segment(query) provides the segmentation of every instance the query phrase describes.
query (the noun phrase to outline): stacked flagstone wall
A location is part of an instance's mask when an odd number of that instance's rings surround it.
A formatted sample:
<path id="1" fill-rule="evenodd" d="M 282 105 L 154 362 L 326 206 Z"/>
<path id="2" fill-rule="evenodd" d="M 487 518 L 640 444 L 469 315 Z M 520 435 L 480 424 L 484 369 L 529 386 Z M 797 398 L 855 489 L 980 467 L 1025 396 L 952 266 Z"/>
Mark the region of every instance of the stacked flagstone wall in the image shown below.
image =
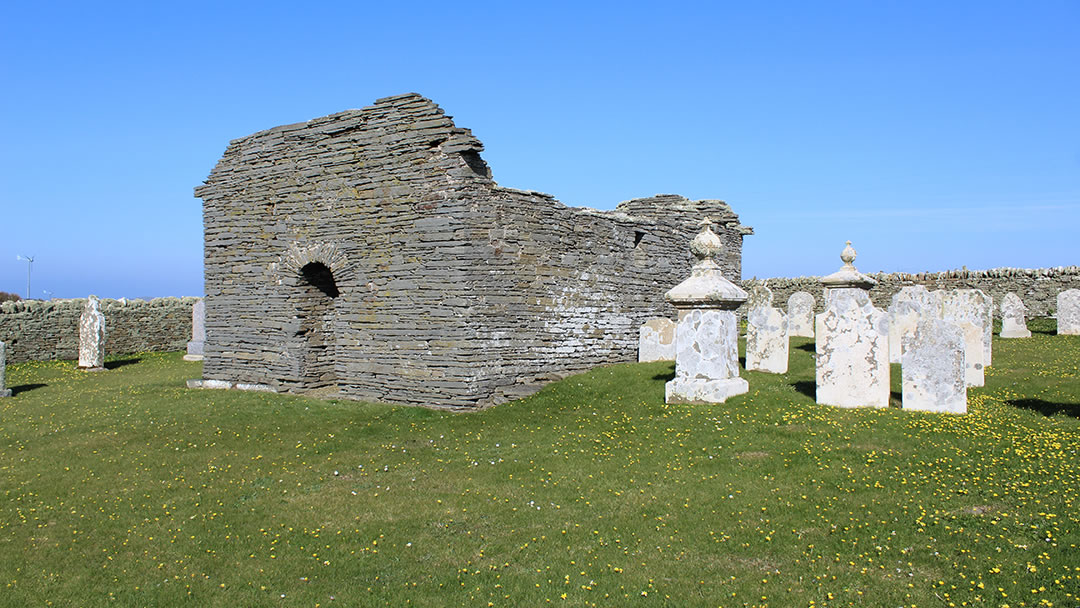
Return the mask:
<path id="1" fill-rule="evenodd" d="M 31 360 L 74 359 L 78 357 L 79 319 L 87 299 L 69 299 L 65 300 L 24 300 L 0 303 L 0 341 L 7 343 L 7 362 L 13 363 Z M 101 309 L 106 319 L 106 353 L 111 354 L 181 350 L 191 338 L 192 325 L 191 310 L 197 298 L 189 297 L 177 298 L 169 297 L 149 300 L 101 300 Z"/>
<path id="2" fill-rule="evenodd" d="M 688 272 L 693 258 L 687 248 L 704 214 L 725 225 L 719 231 L 728 249 L 719 264 L 734 281 L 740 277 L 742 236 L 750 232 L 722 200 L 691 201 L 673 194 L 625 202 L 612 211 L 569 208 L 546 194 L 498 187 L 480 153 L 483 145 L 467 130 L 456 127 L 437 105 L 416 94 L 380 99 L 373 106 L 260 132 L 232 142 L 197 195 L 204 200 L 206 319 L 204 381 L 264 385 L 281 392 L 329 387 L 354 398 L 449 407 L 474 407 L 532 392 L 537 381 L 609 362 L 635 360 L 639 326 L 650 317 L 675 315 L 662 294 Z"/>
<path id="3" fill-rule="evenodd" d="M 992 297 L 995 303 L 994 316 L 1001 316 L 998 306 L 1008 292 L 1016 293 L 1027 308 L 1027 318 L 1050 316 L 1056 310 L 1056 297 L 1059 292 L 1072 288 L 1080 288 L 1080 266 L 1067 266 L 1038 269 L 1001 268 L 986 270 L 957 270 L 929 273 L 866 273 L 879 282 L 868 291 L 875 307 L 884 310 L 890 305 L 892 296 L 906 286 L 922 285 L 930 290 L 979 289 Z M 786 303 L 789 296 L 796 291 L 804 291 L 814 295 L 816 311 L 824 310 L 820 277 L 798 277 L 794 278 L 771 278 L 764 281 L 774 294 L 774 303 Z M 749 289 L 758 279 L 743 280 L 744 289 Z"/>

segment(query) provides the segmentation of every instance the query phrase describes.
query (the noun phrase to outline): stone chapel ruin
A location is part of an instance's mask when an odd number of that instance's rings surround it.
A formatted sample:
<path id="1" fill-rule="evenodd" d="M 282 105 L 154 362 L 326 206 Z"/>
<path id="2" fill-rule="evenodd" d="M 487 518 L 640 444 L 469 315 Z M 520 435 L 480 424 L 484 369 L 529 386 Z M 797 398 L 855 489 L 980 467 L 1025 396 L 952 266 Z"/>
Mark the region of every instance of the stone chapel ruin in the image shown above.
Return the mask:
<path id="1" fill-rule="evenodd" d="M 272 129 L 233 141 L 204 184 L 195 190 L 204 207 L 205 307 L 204 379 L 192 385 L 298 392 L 323 389 L 356 399 L 457 408 L 482 406 L 529 394 L 543 381 L 605 363 L 636 360 L 639 326 L 650 317 L 675 315 L 663 294 L 688 273 L 694 260 L 687 246 L 705 215 L 716 221 L 725 254 L 716 261 L 730 281 L 740 280 L 742 237 L 751 233 L 724 202 L 663 195 L 620 203 L 613 212 L 569 207 L 545 194 L 499 187 L 480 153 L 484 147 L 467 129 L 457 128 L 436 104 L 414 93 L 379 100 L 372 106 Z"/>

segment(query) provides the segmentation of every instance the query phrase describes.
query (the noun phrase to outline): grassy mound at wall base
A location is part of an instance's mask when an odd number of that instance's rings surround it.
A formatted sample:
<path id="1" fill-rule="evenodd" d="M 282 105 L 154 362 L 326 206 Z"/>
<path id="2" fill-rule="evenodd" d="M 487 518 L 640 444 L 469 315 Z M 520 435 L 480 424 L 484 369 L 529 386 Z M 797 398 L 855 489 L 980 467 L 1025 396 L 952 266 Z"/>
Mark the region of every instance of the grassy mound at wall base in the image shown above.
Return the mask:
<path id="1" fill-rule="evenodd" d="M 183 381 L 200 375 L 199 363 L 182 362 L 180 353 L 139 355 L 112 360 L 108 372 L 83 373 L 71 361 L 9 365 L 7 382 L 17 393 L 0 404 L 0 606 L 626 606 L 1072 606 L 1080 603 L 1080 337 L 1051 336 L 1052 325 L 1026 340 L 997 340 L 986 387 L 970 391 L 968 416 L 936 415 L 898 410 L 841 410 L 813 402 L 812 342 L 793 339 L 791 372 L 783 377 L 745 371 L 751 392 L 716 406 L 664 405 L 663 388 L 674 367 L 666 363 L 608 366 L 552 385 L 531 398 L 478 413 L 462 414 L 254 393 L 186 390 Z M 899 368 L 894 366 L 894 389 L 899 399 Z"/>

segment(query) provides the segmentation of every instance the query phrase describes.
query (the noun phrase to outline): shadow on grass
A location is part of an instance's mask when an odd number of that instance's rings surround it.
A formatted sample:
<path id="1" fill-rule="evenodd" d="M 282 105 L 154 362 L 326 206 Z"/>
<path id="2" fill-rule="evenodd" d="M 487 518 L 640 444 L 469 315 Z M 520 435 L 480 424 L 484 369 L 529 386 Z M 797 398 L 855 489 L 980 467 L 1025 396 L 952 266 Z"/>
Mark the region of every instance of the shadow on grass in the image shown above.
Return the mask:
<path id="1" fill-rule="evenodd" d="M 667 382 L 673 380 L 675 377 L 675 369 L 673 365 L 669 372 L 665 373 L 658 374 L 653 377 L 653 380 L 657 380 Z"/>
<path id="2" fill-rule="evenodd" d="M 1038 412 L 1046 416 L 1050 416 L 1058 414 L 1063 414 L 1075 418 L 1080 418 L 1080 403 L 1053 403 L 1038 399 L 1017 399 L 1006 401 L 1009 405 Z"/>
<path id="3" fill-rule="evenodd" d="M 128 365 L 136 364 L 141 362 L 141 358 L 134 358 L 124 359 L 120 360 L 108 361 L 104 363 L 104 367 L 109 370 L 114 369 Z"/>
<path id="4" fill-rule="evenodd" d="M 802 344 L 795 347 L 795 348 L 812 353 L 816 353 L 816 344 L 812 342 L 810 343 Z"/>
<path id="5" fill-rule="evenodd" d="M 797 381 L 792 384 L 795 390 L 807 396 L 816 401 L 816 383 L 812 381 L 804 381 Z"/>
<path id="6" fill-rule="evenodd" d="M 39 388 L 46 387 L 48 384 L 38 383 L 33 384 L 26 384 L 15 386 L 8 387 L 12 392 L 12 396 L 16 396 L 21 393 L 30 391 Z"/>

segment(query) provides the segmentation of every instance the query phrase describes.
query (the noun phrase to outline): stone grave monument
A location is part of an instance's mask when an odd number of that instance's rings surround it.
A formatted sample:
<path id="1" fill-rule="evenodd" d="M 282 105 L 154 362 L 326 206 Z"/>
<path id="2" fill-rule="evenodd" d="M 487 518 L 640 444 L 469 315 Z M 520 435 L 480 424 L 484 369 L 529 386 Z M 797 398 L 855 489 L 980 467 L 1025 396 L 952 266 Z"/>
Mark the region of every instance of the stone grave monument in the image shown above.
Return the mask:
<path id="1" fill-rule="evenodd" d="M 6 344 L 0 340 L 0 398 L 5 397 L 9 397 L 12 395 L 12 391 L 6 388 L 5 380 L 6 360 Z"/>
<path id="2" fill-rule="evenodd" d="M 205 326 L 205 300 L 200 298 L 193 304 L 192 311 L 192 340 L 187 343 L 187 351 L 183 358 L 184 360 L 193 361 L 203 361 L 204 345 L 206 335 Z"/>
<path id="3" fill-rule="evenodd" d="M 815 301 L 813 295 L 804 291 L 799 291 L 792 294 L 788 299 L 788 327 L 790 336 L 809 337 L 814 337 L 814 307 Z"/>
<path id="4" fill-rule="evenodd" d="M 874 307 L 866 290 L 877 282 L 858 271 L 853 264 L 856 254 L 849 240 L 840 256 L 844 264 L 840 270 L 822 279 L 826 294 L 827 307 L 824 312 L 816 316 L 816 399 L 818 403 L 843 407 L 888 407 L 890 393 L 890 377 L 888 335 L 888 316 Z"/>
<path id="5" fill-rule="evenodd" d="M 1059 293 L 1057 297 L 1057 335 L 1080 335 L 1080 290 L 1076 289 L 1069 289 Z"/>
<path id="6" fill-rule="evenodd" d="M 100 304 L 97 296 L 91 295 L 88 299 L 81 315 L 79 325 L 79 347 L 78 368 L 87 371 L 101 371 L 105 369 L 104 364 L 106 333 L 106 320 L 100 309 Z"/>
<path id="7" fill-rule="evenodd" d="M 723 250 L 723 243 L 711 229 L 712 221 L 707 217 L 701 222 L 702 230 L 691 242 L 691 250 L 699 261 L 693 266 L 690 277 L 666 293 L 664 297 L 679 310 L 679 320 L 676 332 L 676 377 L 666 384 L 666 403 L 721 403 L 730 397 L 748 392 L 748 382 L 739 376 L 738 347 L 738 321 L 736 310 L 747 298 L 747 293 L 724 277 L 720 267 L 714 260 Z"/>
<path id="8" fill-rule="evenodd" d="M 986 315 L 984 309 L 985 301 L 982 294 L 970 289 L 958 289 L 942 293 L 942 319 L 958 325 L 964 333 L 966 346 L 965 350 L 966 380 L 967 386 L 984 386 L 985 332 Z"/>
<path id="9" fill-rule="evenodd" d="M 983 348 L 984 352 L 983 359 L 984 367 L 988 367 L 992 365 L 992 349 L 993 327 L 994 308 L 993 297 L 980 290 L 975 288 L 976 296 L 982 300 L 983 326 Z"/>
<path id="10" fill-rule="evenodd" d="M 922 316 L 927 315 L 934 317 L 938 317 L 939 304 L 937 298 L 928 291 L 924 286 L 904 286 L 900 291 L 893 295 L 891 304 L 888 310 L 889 318 L 889 341 L 890 363 L 901 363 L 902 337 L 913 332 Z"/>
<path id="11" fill-rule="evenodd" d="M 902 409 L 963 414 L 967 412 L 967 399 L 964 331 L 957 325 L 924 314 L 917 322 L 913 330 L 903 334 L 902 377 Z"/>
<path id="12" fill-rule="evenodd" d="M 748 313 L 746 352 L 746 369 L 774 373 L 786 373 L 788 369 L 789 342 L 787 317 L 783 311 L 771 306 L 772 294 L 767 287 L 760 288 L 768 292 L 766 296 L 759 300 L 760 304 L 750 309 Z"/>
<path id="13" fill-rule="evenodd" d="M 638 362 L 670 361 L 675 359 L 675 340 L 676 324 L 669 319 L 660 317 L 647 320 L 639 329 L 639 347 Z"/>
<path id="14" fill-rule="evenodd" d="M 1031 332 L 1027 328 L 1025 315 L 1026 309 L 1021 299 L 1014 293 L 1010 292 L 1004 296 L 1000 306 L 1002 322 L 1002 328 L 999 334 L 1001 338 L 1027 338 L 1032 336 Z"/>

